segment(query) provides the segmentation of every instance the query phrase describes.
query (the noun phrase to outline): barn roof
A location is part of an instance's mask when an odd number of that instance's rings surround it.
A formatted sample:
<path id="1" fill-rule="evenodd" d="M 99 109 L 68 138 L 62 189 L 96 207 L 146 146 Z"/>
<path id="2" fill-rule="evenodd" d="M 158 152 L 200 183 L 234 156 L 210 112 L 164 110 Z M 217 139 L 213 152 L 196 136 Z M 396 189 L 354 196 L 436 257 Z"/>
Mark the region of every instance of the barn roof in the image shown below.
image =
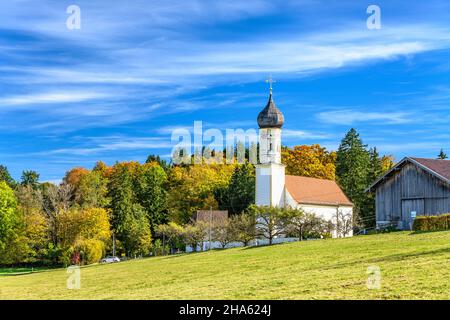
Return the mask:
<path id="1" fill-rule="evenodd" d="M 347 197 L 335 181 L 329 180 L 298 176 L 286 175 L 285 178 L 285 185 L 287 190 L 296 202 L 303 204 L 339 205 L 346 205 L 353 206 L 352 202 Z"/>
<path id="2" fill-rule="evenodd" d="M 433 159 L 423 158 L 409 157 L 405 157 L 393 167 L 366 189 L 366 192 L 370 191 L 391 176 L 395 172 L 399 170 L 407 163 L 411 163 L 421 168 L 437 178 L 449 184 L 450 184 L 450 161 L 448 160 Z"/>

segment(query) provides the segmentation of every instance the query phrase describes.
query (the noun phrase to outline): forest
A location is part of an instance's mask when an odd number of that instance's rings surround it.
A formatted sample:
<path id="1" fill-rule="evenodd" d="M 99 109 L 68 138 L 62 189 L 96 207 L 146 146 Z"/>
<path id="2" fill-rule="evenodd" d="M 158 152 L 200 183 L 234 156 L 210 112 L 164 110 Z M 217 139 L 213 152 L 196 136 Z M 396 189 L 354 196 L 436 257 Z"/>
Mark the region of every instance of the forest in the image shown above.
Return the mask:
<path id="1" fill-rule="evenodd" d="M 175 165 L 151 154 L 145 162 L 118 162 L 108 165 L 99 160 L 92 169 L 74 167 L 66 173 L 60 184 L 39 181 L 39 173 L 32 170 L 24 170 L 19 181 L 15 181 L 10 175 L 6 166 L 0 166 L 0 265 L 52 265 L 87 264 L 97 262 L 106 255 L 114 254 L 126 258 L 165 254 L 182 249 L 187 245 L 195 246 L 204 240 L 207 227 L 192 219 L 197 210 L 213 209 L 228 210 L 230 218 L 219 226 L 215 226 L 214 238 L 224 243 L 234 240 L 246 243 L 255 237 L 255 214 L 267 214 L 271 222 L 284 223 L 294 217 L 303 217 L 305 225 L 318 220 L 290 210 L 261 209 L 253 206 L 255 189 L 255 170 L 251 163 L 238 164 L 212 163 Z M 286 166 L 286 174 L 336 180 L 354 205 L 355 217 L 352 228 L 369 228 L 375 225 L 374 196 L 364 191 L 367 186 L 384 172 L 393 166 L 393 157 L 388 155 L 380 156 L 376 148 L 365 145 L 355 129 L 351 129 L 342 140 L 337 151 L 329 151 L 319 145 L 305 145 L 282 148 L 282 161 Z M 303 233 L 318 231 L 312 227 L 302 231 L 298 237 L 303 238 Z M 292 232 L 299 229 L 291 222 Z"/>

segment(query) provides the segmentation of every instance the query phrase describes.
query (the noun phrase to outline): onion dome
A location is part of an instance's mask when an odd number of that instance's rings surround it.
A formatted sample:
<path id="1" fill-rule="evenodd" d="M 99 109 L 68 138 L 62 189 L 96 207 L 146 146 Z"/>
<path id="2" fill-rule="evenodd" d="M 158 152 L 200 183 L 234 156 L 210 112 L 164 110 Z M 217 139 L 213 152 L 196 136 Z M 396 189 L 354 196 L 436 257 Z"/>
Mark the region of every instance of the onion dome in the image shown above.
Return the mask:
<path id="1" fill-rule="evenodd" d="M 276 106 L 273 100 L 271 91 L 266 107 L 259 113 L 257 120 L 258 124 L 260 128 L 281 128 L 284 123 L 284 117 L 282 113 Z"/>

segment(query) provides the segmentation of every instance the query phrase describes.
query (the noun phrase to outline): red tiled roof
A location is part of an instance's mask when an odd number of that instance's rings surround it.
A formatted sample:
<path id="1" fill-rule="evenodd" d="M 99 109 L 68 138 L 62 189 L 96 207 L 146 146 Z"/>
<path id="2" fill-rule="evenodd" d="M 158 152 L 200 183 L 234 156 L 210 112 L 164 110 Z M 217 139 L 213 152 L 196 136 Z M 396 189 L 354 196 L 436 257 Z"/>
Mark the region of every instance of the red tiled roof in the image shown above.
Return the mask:
<path id="1" fill-rule="evenodd" d="M 448 180 L 450 180 L 450 161 L 448 160 L 433 159 L 419 158 L 410 158 L 417 162 L 426 167 L 437 174 Z"/>
<path id="2" fill-rule="evenodd" d="M 285 184 L 289 193 L 298 203 L 305 204 L 346 205 L 353 205 L 335 181 L 322 179 L 298 176 L 286 175 Z"/>

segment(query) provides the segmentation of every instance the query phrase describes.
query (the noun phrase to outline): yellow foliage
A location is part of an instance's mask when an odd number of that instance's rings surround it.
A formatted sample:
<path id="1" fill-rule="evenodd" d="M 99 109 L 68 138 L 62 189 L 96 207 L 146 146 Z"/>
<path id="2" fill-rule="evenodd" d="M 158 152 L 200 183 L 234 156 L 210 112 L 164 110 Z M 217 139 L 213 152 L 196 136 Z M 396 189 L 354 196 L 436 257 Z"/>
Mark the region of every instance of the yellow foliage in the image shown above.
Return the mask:
<path id="1" fill-rule="evenodd" d="M 95 239 L 83 239 L 78 241 L 75 245 L 75 251 L 80 252 L 81 259 L 84 263 L 89 264 L 99 262 L 104 254 L 105 250 L 105 245 L 102 241 Z"/>
<path id="2" fill-rule="evenodd" d="M 72 246 L 81 239 L 96 239 L 104 242 L 108 241 L 111 235 L 109 220 L 109 212 L 101 208 L 88 208 L 90 209 L 78 210 L 75 209 L 60 213 L 57 218 L 58 222 L 58 229 L 63 247 Z"/>
<path id="3" fill-rule="evenodd" d="M 286 166 L 286 174 L 291 175 L 303 176 L 310 177 L 333 180 L 335 179 L 335 169 L 336 153 L 327 151 L 326 149 L 317 144 L 315 144 L 310 146 L 304 145 L 291 148 L 284 147 L 282 150 L 282 161 Z"/>
<path id="4" fill-rule="evenodd" d="M 210 165 L 194 165 L 183 167 L 174 167 L 169 177 L 170 183 L 169 197 L 170 209 L 170 219 L 181 224 L 188 222 L 190 218 L 197 210 L 202 209 L 217 208 L 218 204 L 214 197 L 214 192 L 217 188 L 227 186 L 234 171 L 235 165 L 212 164 Z"/>

